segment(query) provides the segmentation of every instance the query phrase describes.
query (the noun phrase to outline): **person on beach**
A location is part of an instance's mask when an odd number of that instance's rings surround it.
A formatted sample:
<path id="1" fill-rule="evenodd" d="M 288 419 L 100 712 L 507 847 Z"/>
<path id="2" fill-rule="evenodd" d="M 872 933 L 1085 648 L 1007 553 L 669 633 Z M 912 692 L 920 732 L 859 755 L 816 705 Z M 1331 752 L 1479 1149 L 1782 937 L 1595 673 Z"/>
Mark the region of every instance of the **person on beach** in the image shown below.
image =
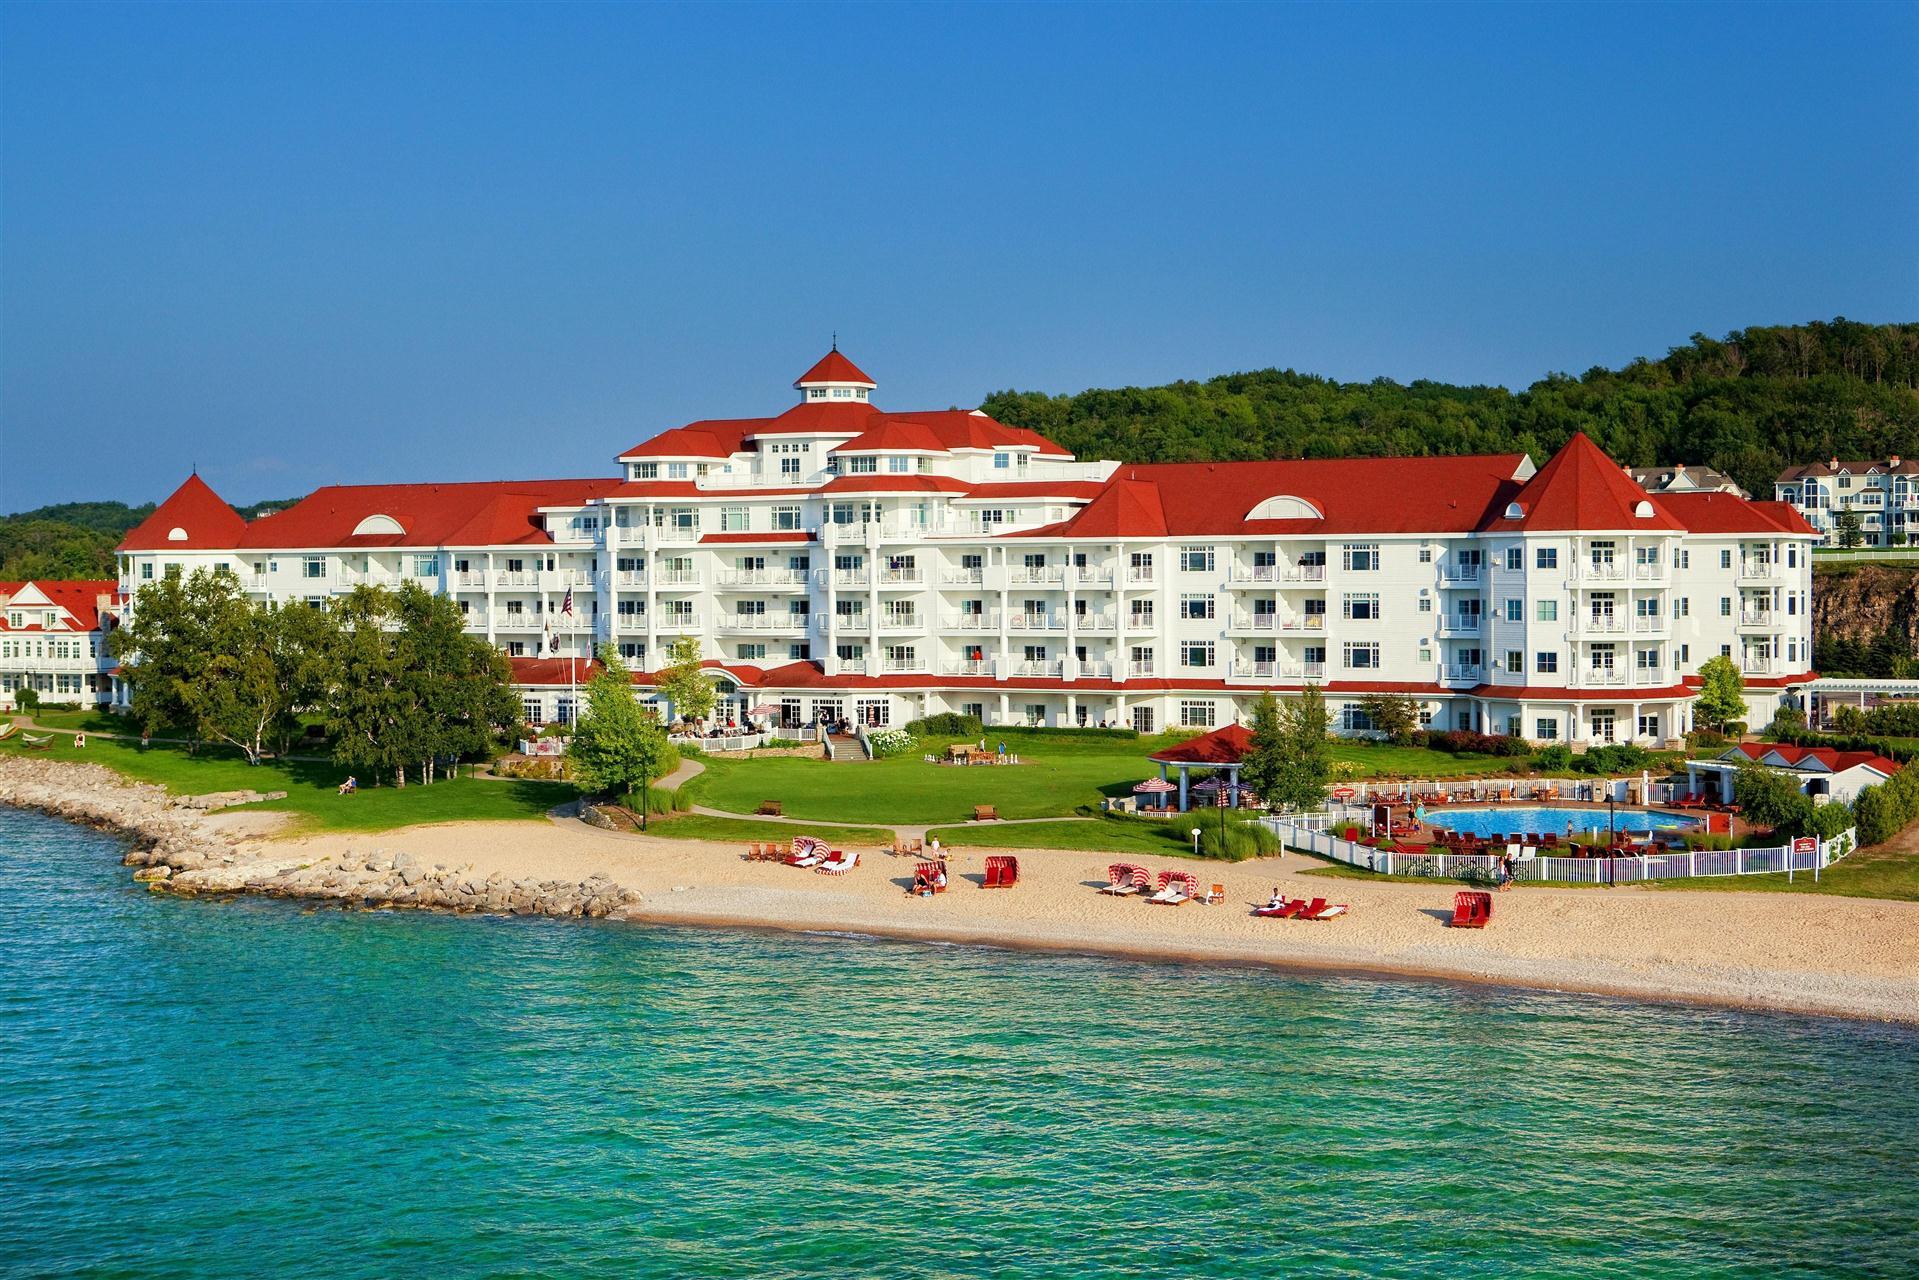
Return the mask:
<path id="1" fill-rule="evenodd" d="M 945 889 L 947 885 L 947 877 L 943 862 L 936 870 L 933 882 L 933 887 L 935 891 L 941 891 Z"/>
<path id="2" fill-rule="evenodd" d="M 1279 886 L 1274 886 L 1267 905 L 1268 910 L 1277 909 L 1285 905 L 1286 900 Z"/>
<path id="3" fill-rule="evenodd" d="M 1511 855 L 1501 857 L 1498 889 L 1502 892 L 1510 888 L 1516 873 L 1515 863 Z"/>
<path id="4" fill-rule="evenodd" d="M 932 837 L 930 841 L 930 851 L 935 861 L 940 861 L 941 846 L 938 837 Z"/>
<path id="5" fill-rule="evenodd" d="M 930 882 L 924 874 L 916 872 L 912 888 L 909 892 L 909 896 L 918 896 L 922 897 L 929 896 L 931 891 Z"/>

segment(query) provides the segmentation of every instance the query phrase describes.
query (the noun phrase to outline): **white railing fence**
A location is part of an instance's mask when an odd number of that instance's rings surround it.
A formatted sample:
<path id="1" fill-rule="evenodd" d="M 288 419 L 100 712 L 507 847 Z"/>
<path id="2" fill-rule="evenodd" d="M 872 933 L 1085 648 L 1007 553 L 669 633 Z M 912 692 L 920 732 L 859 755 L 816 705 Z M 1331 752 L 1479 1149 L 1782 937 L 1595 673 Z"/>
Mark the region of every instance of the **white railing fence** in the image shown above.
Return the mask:
<path id="1" fill-rule="evenodd" d="M 1810 872 L 1815 876 L 1856 847 L 1856 828 L 1826 840 L 1803 838 L 1783 846 L 1719 850 L 1698 850 L 1604 858 L 1582 858 L 1538 855 L 1515 859 L 1517 880 L 1610 884 L 1663 879 Z M 1387 875 L 1456 879 L 1475 870 L 1490 877 L 1496 871 L 1502 855 L 1381 850 L 1336 836 L 1328 827 L 1345 824 L 1343 817 L 1324 813 L 1263 819 L 1287 847 Z"/>

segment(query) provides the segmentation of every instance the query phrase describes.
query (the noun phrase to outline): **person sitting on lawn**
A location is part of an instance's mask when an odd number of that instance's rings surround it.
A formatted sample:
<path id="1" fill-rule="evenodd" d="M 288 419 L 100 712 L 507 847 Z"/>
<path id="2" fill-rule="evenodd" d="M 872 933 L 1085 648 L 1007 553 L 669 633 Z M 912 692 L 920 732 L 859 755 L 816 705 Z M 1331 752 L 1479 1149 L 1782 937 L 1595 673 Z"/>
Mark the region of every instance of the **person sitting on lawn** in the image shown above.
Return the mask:
<path id="1" fill-rule="evenodd" d="M 357 791 L 357 777 L 350 775 L 339 785 L 337 794 L 342 795 L 353 793 Z"/>

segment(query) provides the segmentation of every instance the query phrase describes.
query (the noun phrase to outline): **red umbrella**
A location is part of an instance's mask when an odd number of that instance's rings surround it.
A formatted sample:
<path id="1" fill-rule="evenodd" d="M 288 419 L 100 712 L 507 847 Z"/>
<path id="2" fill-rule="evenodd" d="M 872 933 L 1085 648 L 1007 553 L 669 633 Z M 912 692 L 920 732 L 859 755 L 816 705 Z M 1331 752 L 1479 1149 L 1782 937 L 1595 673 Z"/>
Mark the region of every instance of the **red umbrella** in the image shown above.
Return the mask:
<path id="1" fill-rule="evenodd" d="M 1175 785 L 1164 779 L 1156 778 L 1151 778 L 1135 785 L 1132 789 L 1135 794 L 1154 794 L 1171 792 L 1177 789 Z"/>

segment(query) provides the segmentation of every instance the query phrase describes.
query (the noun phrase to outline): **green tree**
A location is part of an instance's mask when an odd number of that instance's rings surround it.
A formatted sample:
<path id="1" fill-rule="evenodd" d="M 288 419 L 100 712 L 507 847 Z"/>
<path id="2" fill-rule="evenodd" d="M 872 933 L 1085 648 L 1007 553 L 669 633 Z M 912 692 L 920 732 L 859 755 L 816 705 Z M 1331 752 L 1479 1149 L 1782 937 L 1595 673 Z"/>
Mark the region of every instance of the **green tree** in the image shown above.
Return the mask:
<path id="1" fill-rule="evenodd" d="M 174 728 L 187 732 L 196 746 L 203 736 L 199 712 L 190 690 L 227 646 L 237 643 L 231 633 L 236 619 L 250 608 L 236 577 L 226 568 L 196 570 L 188 576 L 169 575 L 143 585 L 135 596 L 131 622 L 108 636 L 109 651 L 120 663 L 131 688 L 131 713 L 147 734 Z"/>
<path id="2" fill-rule="evenodd" d="M 1307 684 L 1299 696 L 1281 705 L 1281 767 L 1271 794 L 1265 797 L 1270 805 L 1285 805 L 1301 811 L 1313 811 L 1323 805 L 1331 770 L 1331 754 L 1328 740 L 1329 718 L 1321 689 L 1315 684 Z"/>
<path id="3" fill-rule="evenodd" d="M 1251 709 L 1248 725 L 1250 744 L 1241 762 L 1240 779 L 1268 807 L 1278 803 L 1275 798 L 1282 783 L 1285 743 L 1283 714 L 1279 702 L 1270 691 L 1264 691 L 1255 701 Z"/>
<path id="4" fill-rule="evenodd" d="M 182 699 L 199 735 L 236 746 L 256 765 L 271 745 L 284 753 L 298 732 L 297 712 L 318 697 L 322 687 L 318 678 L 332 637 L 325 615 L 305 603 L 273 608 L 238 599 L 224 600 L 208 628 L 213 655 L 203 668 L 181 684 Z"/>
<path id="5" fill-rule="evenodd" d="M 1811 824 L 1814 806 L 1812 799 L 1803 793 L 1791 777 L 1752 762 L 1739 766 L 1734 779 L 1734 797 L 1745 820 L 1788 836 L 1801 833 Z"/>
<path id="6" fill-rule="evenodd" d="M 610 644 L 600 650 L 600 669 L 587 685 L 585 710 L 573 728 L 567 751 L 579 783 L 589 791 L 610 794 L 638 791 L 641 830 L 645 830 L 647 819 L 647 792 L 669 750 L 665 733 L 653 709 L 642 705 L 635 695 L 631 673 Z"/>
<path id="7" fill-rule="evenodd" d="M 1390 742 L 1400 745 L 1410 744 L 1419 726 L 1420 702 L 1408 694 L 1368 694 L 1360 700 L 1360 705 L 1369 717 L 1375 729 L 1383 733 Z"/>
<path id="8" fill-rule="evenodd" d="M 668 662 L 657 675 L 659 693 L 670 701 L 674 716 L 683 721 L 702 721 L 711 713 L 715 700 L 715 689 L 701 667 L 701 644 L 698 637 L 688 635 L 674 640 L 668 650 Z"/>
<path id="9" fill-rule="evenodd" d="M 1695 718 L 1710 728 L 1725 731 L 1728 725 L 1745 720 L 1747 705 L 1743 697 L 1743 677 L 1731 659 L 1724 655 L 1716 655 L 1703 662 L 1699 669 L 1702 684 L 1694 703 Z"/>
<path id="10" fill-rule="evenodd" d="M 1860 514 L 1849 505 L 1839 509 L 1834 518 L 1834 527 L 1840 547 L 1850 548 L 1859 546 L 1863 540 L 1863 535 Z"/>

